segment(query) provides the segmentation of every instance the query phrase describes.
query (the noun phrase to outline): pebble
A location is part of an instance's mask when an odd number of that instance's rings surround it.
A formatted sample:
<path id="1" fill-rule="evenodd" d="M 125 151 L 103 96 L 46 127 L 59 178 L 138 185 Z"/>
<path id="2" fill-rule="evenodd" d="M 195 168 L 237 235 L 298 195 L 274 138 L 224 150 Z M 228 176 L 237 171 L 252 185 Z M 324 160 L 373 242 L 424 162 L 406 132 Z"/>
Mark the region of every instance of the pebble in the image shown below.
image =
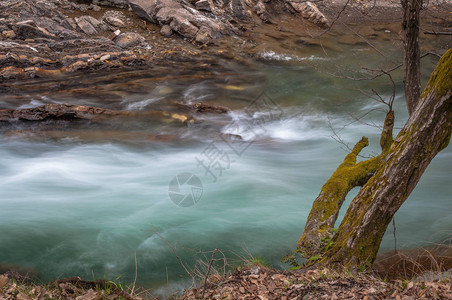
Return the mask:
<path id="1" fill-rule="evenodd" d="M 101 58 L 100 56 L 100 61 L 102 61 L 102 62 L 110 59 L 111 57 L 111 55 L 107 54 L 105 56 L 104 54 Z"/>

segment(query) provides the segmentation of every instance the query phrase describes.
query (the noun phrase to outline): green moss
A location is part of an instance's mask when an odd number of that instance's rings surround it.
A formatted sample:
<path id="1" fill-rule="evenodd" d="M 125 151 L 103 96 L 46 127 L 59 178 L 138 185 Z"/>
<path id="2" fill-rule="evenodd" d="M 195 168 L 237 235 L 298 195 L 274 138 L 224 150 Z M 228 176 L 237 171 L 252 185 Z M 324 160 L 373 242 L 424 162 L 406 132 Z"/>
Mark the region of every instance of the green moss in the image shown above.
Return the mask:
<path id="1" fill-rule="evenodd" d="M 443 96 L 452 91 L 452 48 L 450 48 L 441 58 L 436 67 L 428 83 L 421 96 L 421 99 L 426 99 L 428 94 L 434 91 L 437 94 L 438 98 Z"/>

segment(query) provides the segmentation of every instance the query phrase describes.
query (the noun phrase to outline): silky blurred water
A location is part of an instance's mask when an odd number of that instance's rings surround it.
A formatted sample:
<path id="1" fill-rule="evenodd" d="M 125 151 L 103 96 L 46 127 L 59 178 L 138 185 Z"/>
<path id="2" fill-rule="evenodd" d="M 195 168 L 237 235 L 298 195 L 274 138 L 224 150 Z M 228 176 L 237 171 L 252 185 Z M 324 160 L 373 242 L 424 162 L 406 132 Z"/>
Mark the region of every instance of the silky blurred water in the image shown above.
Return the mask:
<path id="1" fill-rule="evenodd" d="M 364 135 L 369 137 L 371 144 L 364 154 L 378 153 L 379 129 L 356 122 L 355 118 L 375 109 L 365 120 L 381 124 L 384 117 L 383 106 L 360 92 L 375 88 L 384 97 L 390 97 L 392 89 L 388 80 L 356 82 L 331 76 L 324 72 L 329 66 L 340 63 L 358 66 L 367 63 L 371 57 L 383 64 L 385 60 L 365 47 L 322 58 L 324 66 L 316 69 L 303 60 L 287 63 L 287 59 L 269 55 L 245 76 L 265 79 L 261 81 L 230 85 L 228 80 L 191 82 L 149 82 L 147 93 L 126 95 L 119 100 L 106 103 L 101 100 L 85 99 L 85 103 L 130 110 L 150 110 L 170 98 L 188 102 L 205 101 L 229 106 L 233 110 L 226 116 L 200 116 L 205 122 L 180 128 L 145 123 L 109 124 L 114 128 L 176 134 L 184 138 L 177 142 L 157 143 L 113 140 L 87 141 L 70 136 L 66 139 L 36 138 L 4 134 L 0 138 L 0 263 L 33 270 L 38 278 L 45 281 L 68 276 L 116 279 L 129 283 L 134 280 L 136 255 L 138 285 L 154 288 L 155 293 L 166 294 L 186 286 L 188 277 L 163 239 L 153 233 L 157 230 L 165 240 L 177 247 L 177 254 L 192 267 L 200 252 L 218 248 L 224 250 L 231 262 L 247 253 L 264 258 L 275 267 L 284 267 L 280 262 L 281 257 L 295 247 L 313 202 L 322 186 L 345 156 L 344 146 L 333 139 L 332 126 L 350 147 Z M 450 237 L 452 225 L 451 188 L 452 147 L 448 146 L 433 160 L 413 193 L 396 215 L 398 247 L 414 247 L 443 241 Z M 194 173 L 203 183 L 203 196 L 193 207 L 177 207 L 169 198 L 168 185 L 174 176 L 185 172 Z M 197 163 L 207 148 L 214 146 L 228 155 L 229 166 L 216 175 L 216 180 Z M 251 122 L 269 112 L 256 110 L 248 116 L 246 108 L 262 91 L 276 106 L 271 107 L 279 113 L 262 123 Z M 394 75 L 396 83 L 396 127 L 400 128 L 407 118 L 400 71 Z M 26 101 L 16 103 L 4 95 L 1 99 L 4 107 L 29 107 L 61 101 L 57 96 L 33 96 Z M 250 146 L 238 156 L 216 133 L 240 134 Z M 381 244 L 381 251 L 393 249 L 392 225 Z M 423 66 L 424 82 L 435 64 L 433 60 Z M 91 131 L 95 124 L 72 126 Z"/>

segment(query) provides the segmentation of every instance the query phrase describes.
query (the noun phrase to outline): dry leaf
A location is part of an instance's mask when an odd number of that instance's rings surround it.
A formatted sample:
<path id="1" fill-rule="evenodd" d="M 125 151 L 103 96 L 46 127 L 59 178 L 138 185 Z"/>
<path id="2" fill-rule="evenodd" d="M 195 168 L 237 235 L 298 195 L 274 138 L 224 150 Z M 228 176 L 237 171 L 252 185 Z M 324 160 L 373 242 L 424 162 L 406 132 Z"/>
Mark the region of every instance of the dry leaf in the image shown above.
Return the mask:
<path id="1" fill-rule="evenodd" d="M 4 287 L 9 281 L 9 278 L 8 277 L 4 275 L 0 275 L 0 288 Z"/>

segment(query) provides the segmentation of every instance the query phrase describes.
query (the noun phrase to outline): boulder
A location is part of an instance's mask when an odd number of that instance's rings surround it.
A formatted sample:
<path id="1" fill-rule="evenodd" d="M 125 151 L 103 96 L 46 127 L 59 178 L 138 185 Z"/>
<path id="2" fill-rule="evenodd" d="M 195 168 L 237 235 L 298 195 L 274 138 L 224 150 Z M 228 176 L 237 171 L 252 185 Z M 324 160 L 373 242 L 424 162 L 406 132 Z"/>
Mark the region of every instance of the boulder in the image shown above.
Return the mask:
<path id="1" fill-rule="evenodd" d="M 111 26 L 109 27 L 126 27 L 126 17 L 122 11 L 117 11 L 109 10 L 104 13 L 104 14 L 102 18 L 102 21 L 109 25 Z"/>
<path id="2" fill-rule="evenodd" d="M 163 25 L 161 28 L 160 32 L 163 36 L 167 36 L 168 37 L 172 35 L 173 33 L 173 32 L 170 26 L 168 25 Z"/>
<path id="3" fill-rule="evenodd" d="M 20 39 L 39 38 L 39 37 L 53 39 L 56 37 L 45 29 L 38 26 L 37 25 L 34 20 L 24 20 L 26 21 L 21 21 L 16 23 L 13 27 L 16 37 Z"/>
<path id="4" fill-rule="evenodd" d="M 155 7 L 157 0 L 128 0 L 130 6 L 136 15 L 151 22 L 155 22 L 154 15 Z"/>
<path id="5" fill-rule="evenodd" d="M 309 1 L 303 2 L 289 1 L 289 3 L 293 8 L 296 11 L 300 13 L 302 17 L 317 25 L 321 27 L 327 27 L 329 26 L 329 22 L 325 15 L 322 13 L 320 11 L 315 4 Z"/>
<path id="6" fill-rule="evenodd" d="M 132 32 L 127 32 L 119 35 L 114 39 L 115 44 L 120 47 L 123 48 L 128 48 L 132 47 L 143 46 L 145 43 L 145 38 L 142 36 L 136 33 Z"/>
<path id="7" fill-rule="evenodd" d="M 75 21 L 78 26 L 83 33 L 90 35 L 94 35 L 98 33 L 97 29 L 95 27 L 90 21 L 88 18 L 82 18 L 88 16 L 82 16 L 84 17 L 76 18 L 75 17 Z"/>
<path id="8" fill-rule="evenodd" d="M 210 28 L 206 27 L 207 26 L 202 26 L 199 30 L 196 35 L 195 40 L 198 44 L 205 44 L 205 45 L 213 43 L 212 42 L 212 36 Z"/>
<path id="9" fill-rule="evenodd" d="M 112 26 L 117 27 L 125 27 L 125 24 L 121 19 L 114 17 L 107 16 L 104 20 L 105 20 L 105 22 Z"/>
<path id="10" fill-rule="evenodd" d="M 98 33 L 98 31 L 104 31 L 108 29 L 104 23 L 98 20 L 93 17 L 85 15 L 78 18 L 75 18 L 75 21 L 79 28 L 85 33 L 89 35 L 94 35 Z"/>
<path id="11" fill-rule="evenodd" d="M 109 6 L 114 7 L 124 8 L 128 8 L 128 1 L 126 0 L 93 0 L 92 3 L 92 4 L 97 5 Z"/>
<path id="12" fill-rule="evenodd" d="M 212 9 L 210 5 L 208 0 L 200 0 L 195 3 L 196 9 L 201 10 L 202 10 L 210 12 L 212 11 Z"/>

